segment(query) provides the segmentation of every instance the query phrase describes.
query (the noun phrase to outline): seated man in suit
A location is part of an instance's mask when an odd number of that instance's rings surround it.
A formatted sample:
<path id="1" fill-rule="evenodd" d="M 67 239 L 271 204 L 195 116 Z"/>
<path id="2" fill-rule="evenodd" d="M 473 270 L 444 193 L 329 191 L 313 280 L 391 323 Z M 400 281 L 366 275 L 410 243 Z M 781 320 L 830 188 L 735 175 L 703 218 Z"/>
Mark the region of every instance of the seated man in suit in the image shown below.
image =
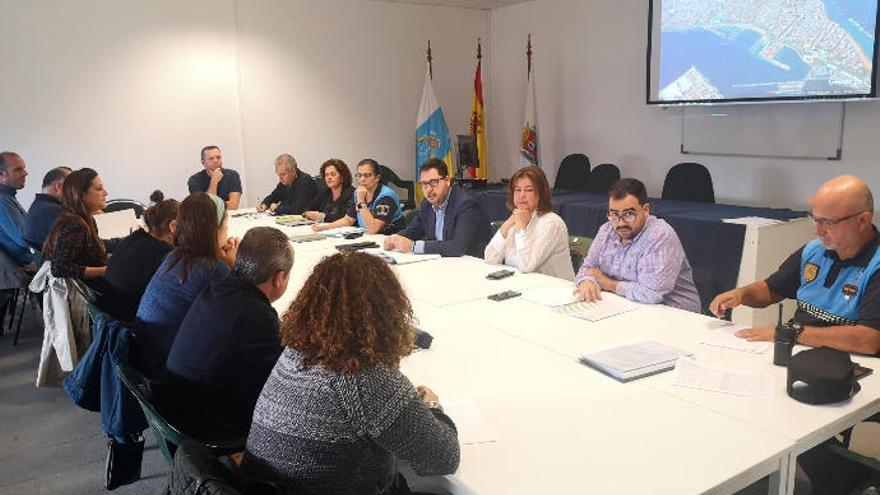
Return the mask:
<path id="1" fill-rule="evenodd" d="M 62 189 L 65 178 L 71 171 L 70 167 L 61 166 L 52 169 L 44 176 L 42 184 L 42 193 L 37 193 L 28 211 L 24 238 L 31 247 L 37 251 L 42 251 L 43 243 L 61 211 L 62 205 Z"/>
<path id="2" fill-rule="evenodd" d="M 216 195 L 225 201 L 228 210 L 238 210 L 242 191 L 242 187 L 239 175 L 235 170 L 222 168 L 223 163 L 221 150 L 217 146 L 211 145 L 201 149 L 201 160 L 204 170 L 194 173 L 188 180 L 188 189 L 190 193 L 203 192 Z"/>
<path id="3" fill-rule="evenodd" d="M 447 165 L 441 160 L 433 158 L 426 161 L 420 168 L 420 183 L 426 199 L 416 217 L 406 229 L 399 234 L 386 238 L 384 246 L 386 250 L 424 254 L 440 254 L 444 256 L 457 256 L 470 255 L 480 257 L 490 237 L 490 229 L 489 222 L 470 192 L 452 186 L 452 179 L 448 174 Z"/>
<path id="4" fill-rule="evenodd" d="M 271 304 L 283 295 L 286 290 L 293 263 L 293 251 L 286 236 L 280 230 L 270 227 L 256 227 L 247 231 L 238 248 L 234 269 L 230 275 L 209 285 L 196 299 L 184 318 L 166 361 L 166 379 L 160 391 L 160 408 L 187 433 L 203 439 L 232 439 L 247 436 L 258 396 L 281 351 L 278 316 Z"/>
<path id="5" fill-rule="evenodd" d="M 289 154 L 282 154 L 275 159 L 275 171 L 279 178 L 279 182 L 275 189 L 256 207 L 259 212 L 268 210 L 278 214 L 302 214 L 311 203 L 316 193 L 316 184 L 310 175 L 300 172 L 296 160 Z"/>

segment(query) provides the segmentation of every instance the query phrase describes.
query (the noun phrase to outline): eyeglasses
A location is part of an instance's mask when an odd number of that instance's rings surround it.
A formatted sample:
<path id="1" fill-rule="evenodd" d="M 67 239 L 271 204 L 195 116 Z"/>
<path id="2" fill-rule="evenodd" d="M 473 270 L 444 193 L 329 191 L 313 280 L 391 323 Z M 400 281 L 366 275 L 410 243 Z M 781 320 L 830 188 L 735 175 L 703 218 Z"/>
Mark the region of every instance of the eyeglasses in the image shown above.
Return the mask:
<path id="1" fill-rule="evenodd" d="M 356 178 L 360 179 L 361 178 L 369 178 L 375 175 L 374 173 L 370 172 L 368 173 L 357 173 L 355 174 Z"/>
<path id="2" fill-rule="evenodd" d="M 832 227 L 837 225 L 845 221 L 855 217 L 865 212 L 861 211 L 838 219 L 830 219 L 813 216 L 815 215 L 811 212 L 807 214 L 813 221 L 817 226 L 826 227 Z"/>
<path id="3" fill-rule="evenodd" d="M 420 181 L 419 183 L 423 190 L 424 189 L 435 188 L 439 185 L 440 181 L 446 179 L 446 177 L 440 177 L 442 178 L 429 179 L 431 180 L 424 181 Z"/>
<path id="4" fill-rule="evenodd" d="M 638 213 L 635 209 L 628 209 L 626 211 L 620 212 L 612 210 L 608 212 L 607 217 L 608 221 L 618 222 L 622 220 L 626 222 L 631 222 L 637 217 Z"/>

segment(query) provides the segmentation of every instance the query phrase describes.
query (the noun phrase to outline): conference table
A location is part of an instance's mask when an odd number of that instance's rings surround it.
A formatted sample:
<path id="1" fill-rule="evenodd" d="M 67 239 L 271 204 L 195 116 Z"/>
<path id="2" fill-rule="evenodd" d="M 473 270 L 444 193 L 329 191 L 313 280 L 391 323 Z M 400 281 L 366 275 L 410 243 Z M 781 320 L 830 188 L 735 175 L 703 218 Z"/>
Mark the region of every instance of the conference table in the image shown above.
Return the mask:
<path id="1" fill-rule="evenodd" d="M 716 319 L 659 305 L 639 305 L 637 309 L 595 322 L 570 317 L 521 297 L 495 303 L 485 296 L 506 290 L 529 291 L 534 289 L 571 287 L 573 283 L 536 273 L 518 273 L 501 280 L 486 280 L 485 275 L 499 268 L 474 257 L 432 259 L 392 266 L 413 304 L 419 327 L 434 337 L 431 349 L 416 352 L 404 359 L 400 367 L 415 385 L 428 385 L 445 401 L 472 405 L 469 415 L 452 418 L 459 422 L 462 451 L 459 471 L 448 476 L 409 479 L 415 488 L 441 490 L 451 494 L 626 493 L 733 493 L 769 475 L 770 493 L 792 494 L 796 456 L 880 410 L 880 379 L 872 375 L 862 380 L 862 391 L 849 401 L 826 406 L 810 406 L 790 399 L 785 391 L 785 368 L 772 366 L 772 351 L 754 354 L 700 344 L 707 333 L 727 323 Z M 669 372 L 622 384 L 576 361 L 583 352 L 636 339 L 648 339 L 692 353 L 697 362 L 774 377 L 773 398 L 757 398 L 679 387 L 671 383 Z M 294 245 L 295 259 L 288 291 L 273 305 L 283 314 L 319 260 L 337 252 L 336 245 L 372 240 L 381 245 L 384 236 L 368 235 L 354 240 L 331 238 Z M 292 236 L 310 232 L 310 226 L 278 227 L 270 216 L 252 215 L 230 219 L 230 234 L 240 236 L 255 225 L 273 225 Z M 853 359 L 871 368 L 880 365 L 878 359 L 860 356 Z M 476 440 L 465 432 L 484 429 Z"/>
<path id="2" fill-rule="evenodd" d="M 666 221 L 677 233 L 693 271 L 693 279 L 701 297 L 704 312 L 716 294 L 753 281 L 770 273 L 749 273 L 742 270 L 743 261 L 757 258 L 770 259 L 775 268 L 790 254 L 812 237 L 812 224 L 806 217 L 806 212 L 780 208 L 770 208 L 695 202 L 655 198 L 648 198 L 652 214 Z M 608 194 L 577 191 L 555 191 L 552 196 L 557 212 L 565 222 L 570 235 L 594 238 L 600 227 L 607 222 Z M 475 194 L 484 213 L 492 220 L 507 219 L 511 213 L 506 209 L 507 191 L 482 191 Z M 761 218 L 779 222 L 779 224 L 748 225 L 747 223 L 732 223 L 728 219 Z M 762 242 L 767 237 L 774 237 L 775 246 Z M 774 230 L 785 230 L 784 236 L 773 236 Z"/>

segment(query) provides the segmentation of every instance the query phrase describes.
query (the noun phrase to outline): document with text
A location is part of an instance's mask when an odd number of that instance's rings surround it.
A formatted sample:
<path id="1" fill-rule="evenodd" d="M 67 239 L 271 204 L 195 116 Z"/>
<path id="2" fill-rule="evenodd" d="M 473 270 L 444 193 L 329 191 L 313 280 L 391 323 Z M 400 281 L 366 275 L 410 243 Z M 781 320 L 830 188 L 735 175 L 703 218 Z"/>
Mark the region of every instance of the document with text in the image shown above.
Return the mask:
<path id="1" fill-rule="evenodd" d="M 774 394 L 775 384 L 775 377 L 770 374 L 750 373 L 731 370 L 704 364 L 689 358 L 683 358 L 678 360 L 672 374 L 672 385 L 683 387 L 759 398 L 772 399 Z"/>

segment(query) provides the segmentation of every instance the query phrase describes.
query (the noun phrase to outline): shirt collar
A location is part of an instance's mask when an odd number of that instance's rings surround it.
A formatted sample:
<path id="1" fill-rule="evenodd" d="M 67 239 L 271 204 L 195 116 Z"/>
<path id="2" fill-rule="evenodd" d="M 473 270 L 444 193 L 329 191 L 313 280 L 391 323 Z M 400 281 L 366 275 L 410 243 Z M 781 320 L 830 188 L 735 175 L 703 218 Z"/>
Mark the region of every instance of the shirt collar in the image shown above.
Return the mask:
<path id="1" fill-rule="evenodd" d="M 13 187 L 1 184 L 0 185 L 0 193 L 7 194 L 8 194 L 14 197 L 16 196 L 17 190 Z"/>
<path id="2" fill-rule="evenodd" d="M 439 205 L 431 205 L 435 213 L 444 212 L 444 214 L 449 201 L 449 195 L 447 195 L 446 199 Z"/>

